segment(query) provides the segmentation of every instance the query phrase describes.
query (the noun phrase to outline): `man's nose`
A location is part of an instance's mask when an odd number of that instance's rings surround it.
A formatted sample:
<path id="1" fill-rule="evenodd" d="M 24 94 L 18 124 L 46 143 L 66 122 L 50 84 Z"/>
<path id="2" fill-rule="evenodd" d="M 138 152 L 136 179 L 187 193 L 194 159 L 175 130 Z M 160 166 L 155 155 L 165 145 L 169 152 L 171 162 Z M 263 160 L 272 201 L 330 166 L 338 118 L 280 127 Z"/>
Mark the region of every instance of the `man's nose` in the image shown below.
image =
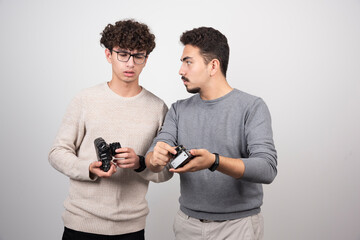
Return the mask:
<path id="1" fill-rule="evenodd" d="M 182 64 L 179 70 L 179 75 L 184 76 L 185 74 L 183 67 L 183 64 Z"/>
<path id="2" fill-rule="evenodd" d="M 132 56 L 130 56 L 129 60 L 127 62 L 127 66 L 130 66 L 131 67 L 135 65 L 134 61 L 134 57 Z"/>

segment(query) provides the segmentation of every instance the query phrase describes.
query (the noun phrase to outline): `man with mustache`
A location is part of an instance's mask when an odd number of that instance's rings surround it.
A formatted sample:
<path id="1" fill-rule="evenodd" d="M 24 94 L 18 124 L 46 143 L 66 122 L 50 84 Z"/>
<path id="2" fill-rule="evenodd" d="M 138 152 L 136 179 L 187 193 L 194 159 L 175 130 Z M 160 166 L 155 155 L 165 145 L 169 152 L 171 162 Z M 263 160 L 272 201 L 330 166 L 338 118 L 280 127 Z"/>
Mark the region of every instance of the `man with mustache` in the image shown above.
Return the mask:
<path id="1" fill-rule="evenodd" d="M 233 88 L 227 83 L 226 74 L 229 57 L 229 48 L 226 37 L 216 29 L 205 27 L 200 27 L 183 33 L 180 40 L 185 46 L 181 58 L 182 63 L 179 73 L 188 92 L 196 95 L 184 100 L 180 100 L 173 104 L 167 114 L 162 129 L 154 141 L 146 157 L 147 166 L 154 172 L 159 172 L 168 167 L 173 155 L 178 154 L 174 147 L 181 145 L 190 150 L 190 154 L 194 157 L 185 166 L 170 169 L 171 173 L 180 173 L 181 195 L 179 199 L 180 209 L 174 221 L 174 230 L 176 239 L 263 239 L 263 218 L 261 212 L 263 197 L 262 184 L 268 184 L 273 181 L 277 173 L 277 156 L 273 140 L 270 114 L 266 105 L 262 99 Z"/>
<path id="2" fill-rule="evenodd" d="M 167 109 L 166 103 L 139 85 L 139 77 L 148 60 L 149 55 L 155 47 L 155 37 L 150 31 L 147 25 L 133 20 L 124 20 L 106 26 L 102 33 L 100 42 L 105 48 L 105 57 L 112 67 L 112 80 L 81 91 L 71 102 L 66 113 L 54 144 L 49 155 L 49 161 L 53 167 L 70 178 L 70 186 L 69 195 L 64 203 L 65 210 L 63 217 L 65 227 L 62 240 L 88 240 L 92 239 L 133 240 L 144 239 L 144 232 L 146 217 L 149 211 L 145 196 L 147 192 L 149 181 L 159 182 L 167 180 L 170 176 L 168 170 L 156 174 L 146 169 L 144 155 L 162 125 Z M 122 147 L 116 150 L 115 159 L 108 171 L 101 170 L 102 161 L 98 161 L 94 145 L 94 140 L 101 137 L 108 143 L 119 142 Z"/>

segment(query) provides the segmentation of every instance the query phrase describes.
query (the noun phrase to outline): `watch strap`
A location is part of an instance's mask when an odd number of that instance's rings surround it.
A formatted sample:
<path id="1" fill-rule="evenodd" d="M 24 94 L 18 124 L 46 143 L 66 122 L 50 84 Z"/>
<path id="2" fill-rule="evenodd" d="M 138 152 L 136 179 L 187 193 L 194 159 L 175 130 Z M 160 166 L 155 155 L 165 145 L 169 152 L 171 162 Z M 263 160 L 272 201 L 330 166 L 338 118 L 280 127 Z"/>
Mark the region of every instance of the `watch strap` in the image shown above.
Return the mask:
<path id="1" fill-rule="evenodd" d="M 139 168 L 134 170 L 136 172 L 141 172 L 146 169 L 145 159 L 144 156 L 138 155 L 139 159 L 139 160 L 140 167 Z"/>
<path id="2" fill-rule="evenodd" d="M 213 166 L 209 167 L 209 170 L 213 172 L 216 170 L 219 165 L 219 154 L 217 153 L 213 153 L 215 156 L 215 162 L 211 165 Z"/>

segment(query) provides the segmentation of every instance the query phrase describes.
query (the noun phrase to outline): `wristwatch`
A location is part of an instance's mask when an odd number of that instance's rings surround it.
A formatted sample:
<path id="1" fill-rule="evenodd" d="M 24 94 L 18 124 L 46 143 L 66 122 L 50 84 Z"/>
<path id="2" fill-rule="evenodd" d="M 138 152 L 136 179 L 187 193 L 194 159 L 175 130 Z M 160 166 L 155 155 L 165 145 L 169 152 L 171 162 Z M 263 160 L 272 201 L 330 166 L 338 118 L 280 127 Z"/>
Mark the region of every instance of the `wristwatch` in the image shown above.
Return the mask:
<path id="1" fill-rule="evenodd" d="M 138 155 L 139 159 L 140 166 L 139 168 L 134 170 L 136 172 L 141 172 L 146 169 L 145 159 L 144 156 Z"/>
<path id="2" fill-rule="evenodd" d="M 210 168 L 209 166 L 209 170 L 213 172 L 214 171 L 216 170 L 219 165 L 219 154 L 217 153 L 213 153 L 215 156 L 215 161 L 212 165 Z"/>

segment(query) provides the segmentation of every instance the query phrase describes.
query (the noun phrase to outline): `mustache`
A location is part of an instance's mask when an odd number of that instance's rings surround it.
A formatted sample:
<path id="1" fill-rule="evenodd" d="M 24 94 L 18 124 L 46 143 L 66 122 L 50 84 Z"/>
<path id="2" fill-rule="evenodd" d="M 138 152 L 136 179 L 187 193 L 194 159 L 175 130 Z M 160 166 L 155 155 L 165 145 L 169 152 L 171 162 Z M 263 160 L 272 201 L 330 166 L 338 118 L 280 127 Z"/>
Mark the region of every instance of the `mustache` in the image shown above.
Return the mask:
<path id="1" fill-rule="evenodd" d="M 180 78 L 185 81 L 189 82 L 189 79 L 183 76 Z"/>

